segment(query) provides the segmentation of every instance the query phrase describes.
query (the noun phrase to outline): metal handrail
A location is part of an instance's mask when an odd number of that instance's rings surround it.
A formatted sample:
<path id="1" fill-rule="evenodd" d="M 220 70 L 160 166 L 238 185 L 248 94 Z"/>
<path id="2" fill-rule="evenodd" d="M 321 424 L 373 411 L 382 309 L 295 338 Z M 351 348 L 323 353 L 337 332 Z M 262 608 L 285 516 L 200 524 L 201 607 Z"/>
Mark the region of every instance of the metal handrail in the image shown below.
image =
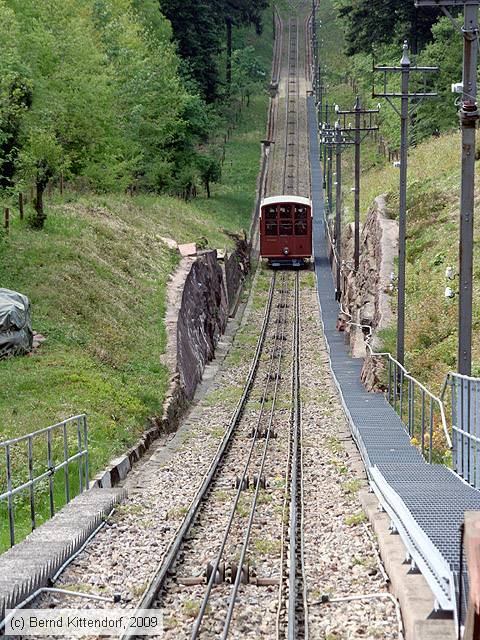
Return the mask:
<path id="1" fill-rule="evenodd" d="M 449 372 L 442 392 L 444 396 L 448 385 L 451 390 L 451 401 L 452 435 L 454 442 L 452 456 L 452 464 L 454 472 L 470 485 L 480 490 L 480 378 L 454 372 Z"/>
<path id="2" fill-rule="evenodd" d="M 31 530 L 35 530 L 37 515 L 35 489 L 42 481 L 48 481 L 48 499 L 50 518 L 55 514 L 55 476 L 58 471 L 63 470 L 62 477 L 63 484 L 61 488 L 64 495 L 63 504 L 68 503 L 72 497 L 71 482 L 71 464 L 78 463 L 78 489 L 80 493 L 89 488 L 89 463 L 87 418 L 85 414 L 79 414 L 60 422 L 24 435 L 0 442 L 0 454 L 4 459 L 4 464 L 0 465 L 0 481 L 6 488 L 0 495 L 0 504 L 5 501 L 8 519 L 10 546 L 15 545 L 15 509 L 14 498 L 24 492 L 28 495 Z M 39 460 L 34 455 L 34 446 L 40 442 L 45 449 L 43 453 L 43 468 L 34 476 L 34 472 Z M 22 461 L 25 456 L 25 466 L 17 480 L 14 475 L 16 456 Z"/>
<path id="3" fill-rule="evenodd" d="M 411 409 L 410 402 L 414 402 L 415 387 L 419 390 L 422 396 L 422 453 L 424 453 L 424 437 L 425 403 L 426 396 L 430 401 L 430 436 L 433 432 L 433 403 L 438 407 L 444 435 L 449 451 L 453 448 L 452 440 L 449 431 L 443 398 L 448 381 L 447 377 L 440 397 L 431 392 L 428 388 L 417 379 L 388 352 L 376 352 L 370 343 L 372 339 L 372 326 L 354 322 L 351 315 L 339 301 L 339 306 L 341 314 L 347 317 L 347 325 L 359 327 L 362 331 L 367 333 L 365 340 L 366 347 L 372 358 L 386 358 L 389 362 L 389 372 L 391 372 L 392 364 L 395 368 L 395 385 L 397 385 L 399 376 L 402 384 L 407 380 L 408 386 L 409 414 L 408 418 L 409 424 L 414 430 L 414 410 Z M 332 237 L 325 208 L 323 213 L 325 233 L 336 264 L 340 266 L 341 273 L 345 273 L 345 262 L 341 260 L 336 244 Z M 400 412 L 402 420 L 403 398 L 403 388 L 400 392 Z M 430 439 L 429 456 L 430 462 L 432 457 L 432 448 Z M 394 407 L 396 410 L 396 388 L 394 394 Z M 389 403 L 391 396 L 391 389 L 389 389 Z M 389 387 L 391 387 L 391 382 L 389 378 Z"/>
<path id="4" fill-rule="evenodd" d="M 431 401 L 437 404 L 440 414 L 443 430 L 448 447 L 451 451 L 453 446 L 448 427 L 446 416 L 445 407 L 443 399 L 448 380 L 448 375 L 443 386 L 441 395 L 437 396 L 431 392 L 428 388 L 417 379 L 401 364 L 394 358 L 390 352 L 376 352 L 370 343 L 372 337 L 372 326 L 358 323 L 351 320 L 352 316 L 340 303 L 340 312 L 351 319 L 346 323 L 352 326 L 356 326 L 363 330 L 368 330 L 368 335 L 365 341 L 366 347 L 372 357 L 377 358 L 387 358 L 391 363 L 395 365 L 396 369 L 402 371 L 402 380 L 410 381 L 420 389 L 422 393 L 429 397 Z"/>
<path id="5" fill-rule="evenodd" d="M 22 441 L 28 441 L 28 439 L 36 437 L 42 434 L 56 429 L 63 426 L 65 423 L 72 422 L 78 420 L 82 420 L 86 417 L 85 414 L 80 414 L 71 417 L 63 421 L 57 423 L 48 427 L 43 428 L 25 435 L 14 438 L 4 441 L 0 442 L 0 447 L 4 447 L 8 444 L 10 445 L 15 444 Z"/>

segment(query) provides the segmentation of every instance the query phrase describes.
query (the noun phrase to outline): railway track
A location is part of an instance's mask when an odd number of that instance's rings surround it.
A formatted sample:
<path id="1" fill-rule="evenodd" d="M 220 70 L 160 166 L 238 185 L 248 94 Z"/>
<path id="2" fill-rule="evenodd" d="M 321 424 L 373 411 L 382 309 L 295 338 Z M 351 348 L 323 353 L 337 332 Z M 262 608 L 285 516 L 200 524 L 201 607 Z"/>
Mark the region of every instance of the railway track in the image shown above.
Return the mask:
<path id="1" fill-rule="evenodd" d="M 288 57 L 287 67 L 288 71 L 285 105 L 286 112 L 285 115 L 285 148 L 283 174 L 283 184 L 282 193 L 295 195 L 298 189 L 299 175 L 299 156 L 298 151 L 299 125 L 299 112 L 298 108 L 299 94 L 299 78 L 298 74 L 299 66 L 299 25 L 297 17 L 290 17 L 288 27 L 289 38 Z"/>
<path id="2" fill-rule="evenodd" d="M 244 602 L 250 606 L 253 592 L 260 618 L 263 606 L 277 606 L 276 637 L 293 639 L 307 637 L 302 535 L 302 455 L 301 451 L 299 274 L 283 272 L 272 276 L 266 302 L 263 322 L 249 374 L 224 438 L 208 471 L 170 546 L 161 561 L 139 604 L 137 609 L 161 608 L 166 612 L 180 608 L 195 599 L 195 618 L 189 631 L 190 637 L 243 637 L 238 613 Z M 277 537 L 271 538 L 275 551 L 266 557 L 257 557 L 256 550 L 268 519 L 273 519 Z M 223 509 L 219 510 L 216 498 L 219 492 L 228 495 Z M 134 638 L 134 633 L 127 633 L 123 638 Z M 270 628 L 264 636 L 273 637 Z"/>
<path id="3" fill-rule="evenodd" d="M 274 272 L 270 280 L 259 270 L 252 302 L 265 301 L 254 309 L 256 346 L 248 343 L 254 355 L 250 364 L 245 356 L 239 371 L 227 374 L 218 389 L 238 394 L 232 416 L 217 395 L 213 424 L 208 409 L 199 414 L 197 438 L 176 453 L 165 470 L 156 460 L 151 479 L 142 478 L 127 508 L 142 514 L 142 527 L 134 526 L 132 534 L 107 529 L 94 557 L 65 577 L 65 584 L 83 582 L 88 571 L 111 577 L 118 572 L 117 589 L 129 592 L 122 605 L 135 599 L 137 611 L 154 608 L 163 610 L 165 625 L 164 640 L 183 638 L 260 638 L 298 640 L 310 637 L 328 637 L 330 630 L 356 628 L 351 609 L 326 612 L 318 594 L 350 592 L 342 581 L 361 566 L 348 558 L 352 548 L 363 554 L 358 533 L 350 535 L 342 517 L 353 508 L 349 497 L 342 496 L 346 461 L 338 450 L 336 426 L 331 417 L 334 396 L 322 398 L 329 381 L 322 364 L 315 359 L 323 352 L 315 319 L 318 312 L 309 273 Z M 310 180 L 305 99 L 311 77 L 311 49 L 303 44 L 310 27 L 310 15 L 305 2 L 290 3 L 291 15 L 275 9 L 276 38 L 271 84 L 278 84 L 278 94 L 271 99 L 267 136 L 274 144 L 262 165 L 259 194 L 310 194 Z M 222 441 L 205 448 L 209 425 L 211 434 Z M 361 584 L 371 581 L 372 569 L 365 567 Z M 100 573 L 99 566 L 108 554 L 116 554 Z M 384 622 L 384 610 L 377 611 L 379 627 Z M 301 345 L 301 334 L 308 336 L 308 345 Z M 118 521 L 130 520 L 126 510 Z M 135 638 L 131 630 L 121 638 Z M 159 563 L 152 557 L 158 549 Z M 362 626 L 363 638 L 369 630 Z"/>
<path id="4" fill-rule="evenodd" d="M 265 185 L 264 196 L 282 193 L 288 195 L 303 195 L 308 198 L 310 191 L 310 175 L 308 167 L 308 142 L 306 136 L 306 93 L 310 75 L 308 68 L 310 54 L 307 36 L 311 17 L 305 2 L 289 3 L 290 9 L 288 15 L 276 9 L 276 42 L 274 67 L 279 68 L 278 78 L 278 82 L 272 83 L 279 90 L 276 98 L 272 100 L 269 119 L 268 138 L 274 143 L 269 164 L 269 175 Z"/>

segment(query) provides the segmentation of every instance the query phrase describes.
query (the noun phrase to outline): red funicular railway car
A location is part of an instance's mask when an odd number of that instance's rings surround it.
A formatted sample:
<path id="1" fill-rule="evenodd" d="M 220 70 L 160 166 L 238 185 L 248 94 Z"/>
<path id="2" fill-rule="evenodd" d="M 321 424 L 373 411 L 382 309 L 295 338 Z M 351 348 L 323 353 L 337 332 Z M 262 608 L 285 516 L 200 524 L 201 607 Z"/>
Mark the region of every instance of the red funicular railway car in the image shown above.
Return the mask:
<path id="1" fill-rule="evenodd" d="M 298 196 L 284 195 L 264 199 L 261 204 L 260 225 L 260 253 L 262 257 L 267 259 L 271 266 L 302 266 L 309 262 L 312 254 L 312 204 L 310 199 Z"/>

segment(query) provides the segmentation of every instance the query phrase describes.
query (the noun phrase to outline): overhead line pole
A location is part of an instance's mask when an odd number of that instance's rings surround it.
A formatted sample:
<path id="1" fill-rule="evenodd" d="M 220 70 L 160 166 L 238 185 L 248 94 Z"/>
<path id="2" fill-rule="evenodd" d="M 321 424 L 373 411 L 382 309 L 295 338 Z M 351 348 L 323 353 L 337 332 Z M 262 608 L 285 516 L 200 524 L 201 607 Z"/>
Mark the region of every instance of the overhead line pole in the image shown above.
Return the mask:
<path id="1" fill-rule="evenodd" d="M 336 263 L 335 282 L 335 299 L 340 302 L 342 296 L 341 275 L 343 265 L 341 241 L 342 213 L 342 167 L 341 158 L 344 148 L 355 143 L 344 136 L 340 121 L 336 121 L 334 128 L 324 124 L 322 128 L 322 136 L 321 141 L 328 150 L 330 160 L 332 156 L 332 151 L 335 146 L 336 173 L 335 186 L 335 212 L 334 235 L 334 254 Z M 329 195 L 331 198 L 332 173 L 330 170 L 328 182 L 329 186 Z"/>
<path id="2" fill-rule="evenodd" d="M 341 182 L 342 178 L 342 169 L 341 156 L 342 152 L 341 143 L 341 132 L 339 123 L 335 123 L 336 165 L 336 175 L 335 216 L 335 242 L 338 259 L 337 258 L 336 273 L 336 288 L 335 295 L 338 302 L 341 298 L 341 227 L 342 199 L 342 186 Z"/>
<path id="3" fill-rule="evenodd" d="M 405 40 L 400 66 L 374 66 L 373 73 L 383 73 L 383 91 L 377 92 L 374 85 L 372 92 L 372 97 L 385 98 L 400 117 L 401 123 L 400 170 L 399 205 L 399 237 L 398 260 L 398 286 L 397 325 L 397 361 L 404 366 L 405 354 L 405 305 L 406 271 L 407 181 L 408 148 L 409 144 L 408 137 L 408 125 L 410 116 L 415 110 L 423 99 L 437 96 L 437 93 L 427 91 L 427 74 L 438 71 L 438 67 L 426 67 L 412 66 L 409 57 L 408 45 Z M 409 84 L 412 72 L 419 72 L 423 74 L 424 90 L 411 92 Z M 388 77 L 390 73 L 401 74 L 401 92 L 388 90 Z M 399 110 L 393 99 L 400 99 L 401 105 Z M 411 99 L 420 100 L 409 109 Z"/>
<path id="4" fill-rule="evenodd" d="M 471 375 L 472 355 L 472 320 L 473 280 L 473 244 L 475 161 L 476 123 L 479 117 L 477 102 L 478 17 L 478 5 L 466 5 L 464 13 L 464 60 L 462 105 L 459 113 L 462 133 L 462 168 L 459 255 L 460 270 L 459 307 L 458 365 L 458 372 L 463 375 Z"/>
<path id="5" fill-rule="evenodd" d="M 459 115 L 462 134 L 461 185 L 459 256 L 459 282 L 460 280 L 458 318 L 458 372 L 463 375 L 471 375 L 472 347 L 472 310 L 473 288 L 473 233 L 474 211 L 475 153 L 476 124 L 479 117 L 477 102 L 477 74 L 479 23 L 478 18 L 479 0 L 415 0 L 415 7 L 437 6 L 443 11 L 462 35 L 464 43 L 462 85 L 462 101 Z M 462 26 L 451 14 L 446 7 L 464 7 L 464 20 Z"/>
<path id="6" fill-rule="evenodd" d="M 355 175 L 354 198 L 354 267 L 356 273 L 359 267 L 360 251 L 360 190 L 361 168 L 361 144 L 368 134 L 379 129 L 378 125 L 373 118 L 379 113 L 379 109 L 361 109 L 359 96 L 357 96 L 353 110 L 343 110 L 337 109 L 337 115 L 344 120 L 340 130 L 353 141 L 355 148 Z M 346 122 L 349 116 L 353 116 L 355 124 L 353 129 L 350 122 Z M 364 116 L 364 120 L 362 124 L 362 116 Z"/>

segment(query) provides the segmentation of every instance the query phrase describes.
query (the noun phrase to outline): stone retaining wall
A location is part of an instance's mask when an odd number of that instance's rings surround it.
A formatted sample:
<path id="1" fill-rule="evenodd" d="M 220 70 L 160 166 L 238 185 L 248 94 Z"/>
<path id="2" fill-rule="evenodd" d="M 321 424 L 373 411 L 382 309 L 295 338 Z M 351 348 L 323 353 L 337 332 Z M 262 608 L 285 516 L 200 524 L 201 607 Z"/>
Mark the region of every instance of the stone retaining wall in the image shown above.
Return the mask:
<path id="1" fill-rule="evenodd" d="M 183 258 L 168 287 L 167 300 L 168 311 L 166 321 L 168 344 L 164 360 L 172 373 L 168 392 L 164 402 L 162 426 L 163 431 L 175 430 L 185 409 L 193 398 L 198 384 L 201 380 L 205 365 L 214 358 L 216 346 L 220 337 L 225 331 L 229 316 L 234 312 L 247 273 L 250 267 L 249 254 L 250 247 L 246 241 L 238 238 L 236 250 L 229 255 L 225 253 L 223 269 L 215 251 L 200 252 L 196 257 Z"/>
<path id="2" fill-rule="evenodd" d="M 389 218 L 385 196 L 378 196 L 371 207 L 361 231 L 360 246 L 360 260 L 358 274 L 346 269 L 348 274 L 344 281 L 344 295 L 342 303 L 343 308 L 349 312 L 352 318 L 342 317 L 339 321 L 339 325 L 348 335 L 353 357 L 366 357 L 362 377 L 367 388 L 372 389 L 378 380 L 377 363 L 368 357 L 364 338 L 369 334 L 368 329 L 348 324 L 345 320 L 371 328 L 372 336 L 371 345 L 375 350 L 379 348 L 378 332 L 392 325 L 393 317 L 391 306 L 392 294 L 390 290 L 390 275 L 394 270 L 394 261 L 398 251 L 398 222 Z M 354 257 L 354 231 L 352 223 L 344 234 L 342 249 L 346 265 L 353 265 Z"/>
<path id="3" fill-rule="evenodd" d="M 238 241 L 237 248 L 230 256 L 225 255 L 226 264 L 223 270 L 216 251 L 203 251 L 196 255 L 182 258 L 167 287 L 167 311 L 165 322 L 168 340 L 166 352 L 161 359 L 171 373 L 168 389 L 164 400 L 162 420 L 150 419 L 150 426 L 139 441 L 122 456 L 112 461 L 107 468 L 94 478 L 92 484 L 98 487 L 113 487 L 123 480 L 132 468 L 159 435 L 176 430 L 193 397 L 206 365 L 214 358 L 216 346 L 227 325 L 230 310 L 239 297 L 245 277 L 249 269 L 249 244 Z"/>
<path id="4" fill-rule="evenodd" d="M 221 267 L 218 262 L 216 250 L 200 254 L 193 264 L 184 284 L 182 299 L 177 322 L 177 371 L 179 375 L 179 382 L 187 400 L 193 399 L 197 385 L 201 379 L 205 366 L 214 356 L 215 348 L 219 338 L 225 331 L 229 313 L 227 295 Z"/>
<path id="5" fill-rule="evenodd" d="M 224 265 L 224 274 L 228 301 L 229 315 L 231 316 L 235 315 L 240 295 L 246 275 L 250 270 L 250 253 L 251 247 L 245 238 L 235 237 L 236 245 L 236 250 L 230 254 L 225 254 Z"/>

